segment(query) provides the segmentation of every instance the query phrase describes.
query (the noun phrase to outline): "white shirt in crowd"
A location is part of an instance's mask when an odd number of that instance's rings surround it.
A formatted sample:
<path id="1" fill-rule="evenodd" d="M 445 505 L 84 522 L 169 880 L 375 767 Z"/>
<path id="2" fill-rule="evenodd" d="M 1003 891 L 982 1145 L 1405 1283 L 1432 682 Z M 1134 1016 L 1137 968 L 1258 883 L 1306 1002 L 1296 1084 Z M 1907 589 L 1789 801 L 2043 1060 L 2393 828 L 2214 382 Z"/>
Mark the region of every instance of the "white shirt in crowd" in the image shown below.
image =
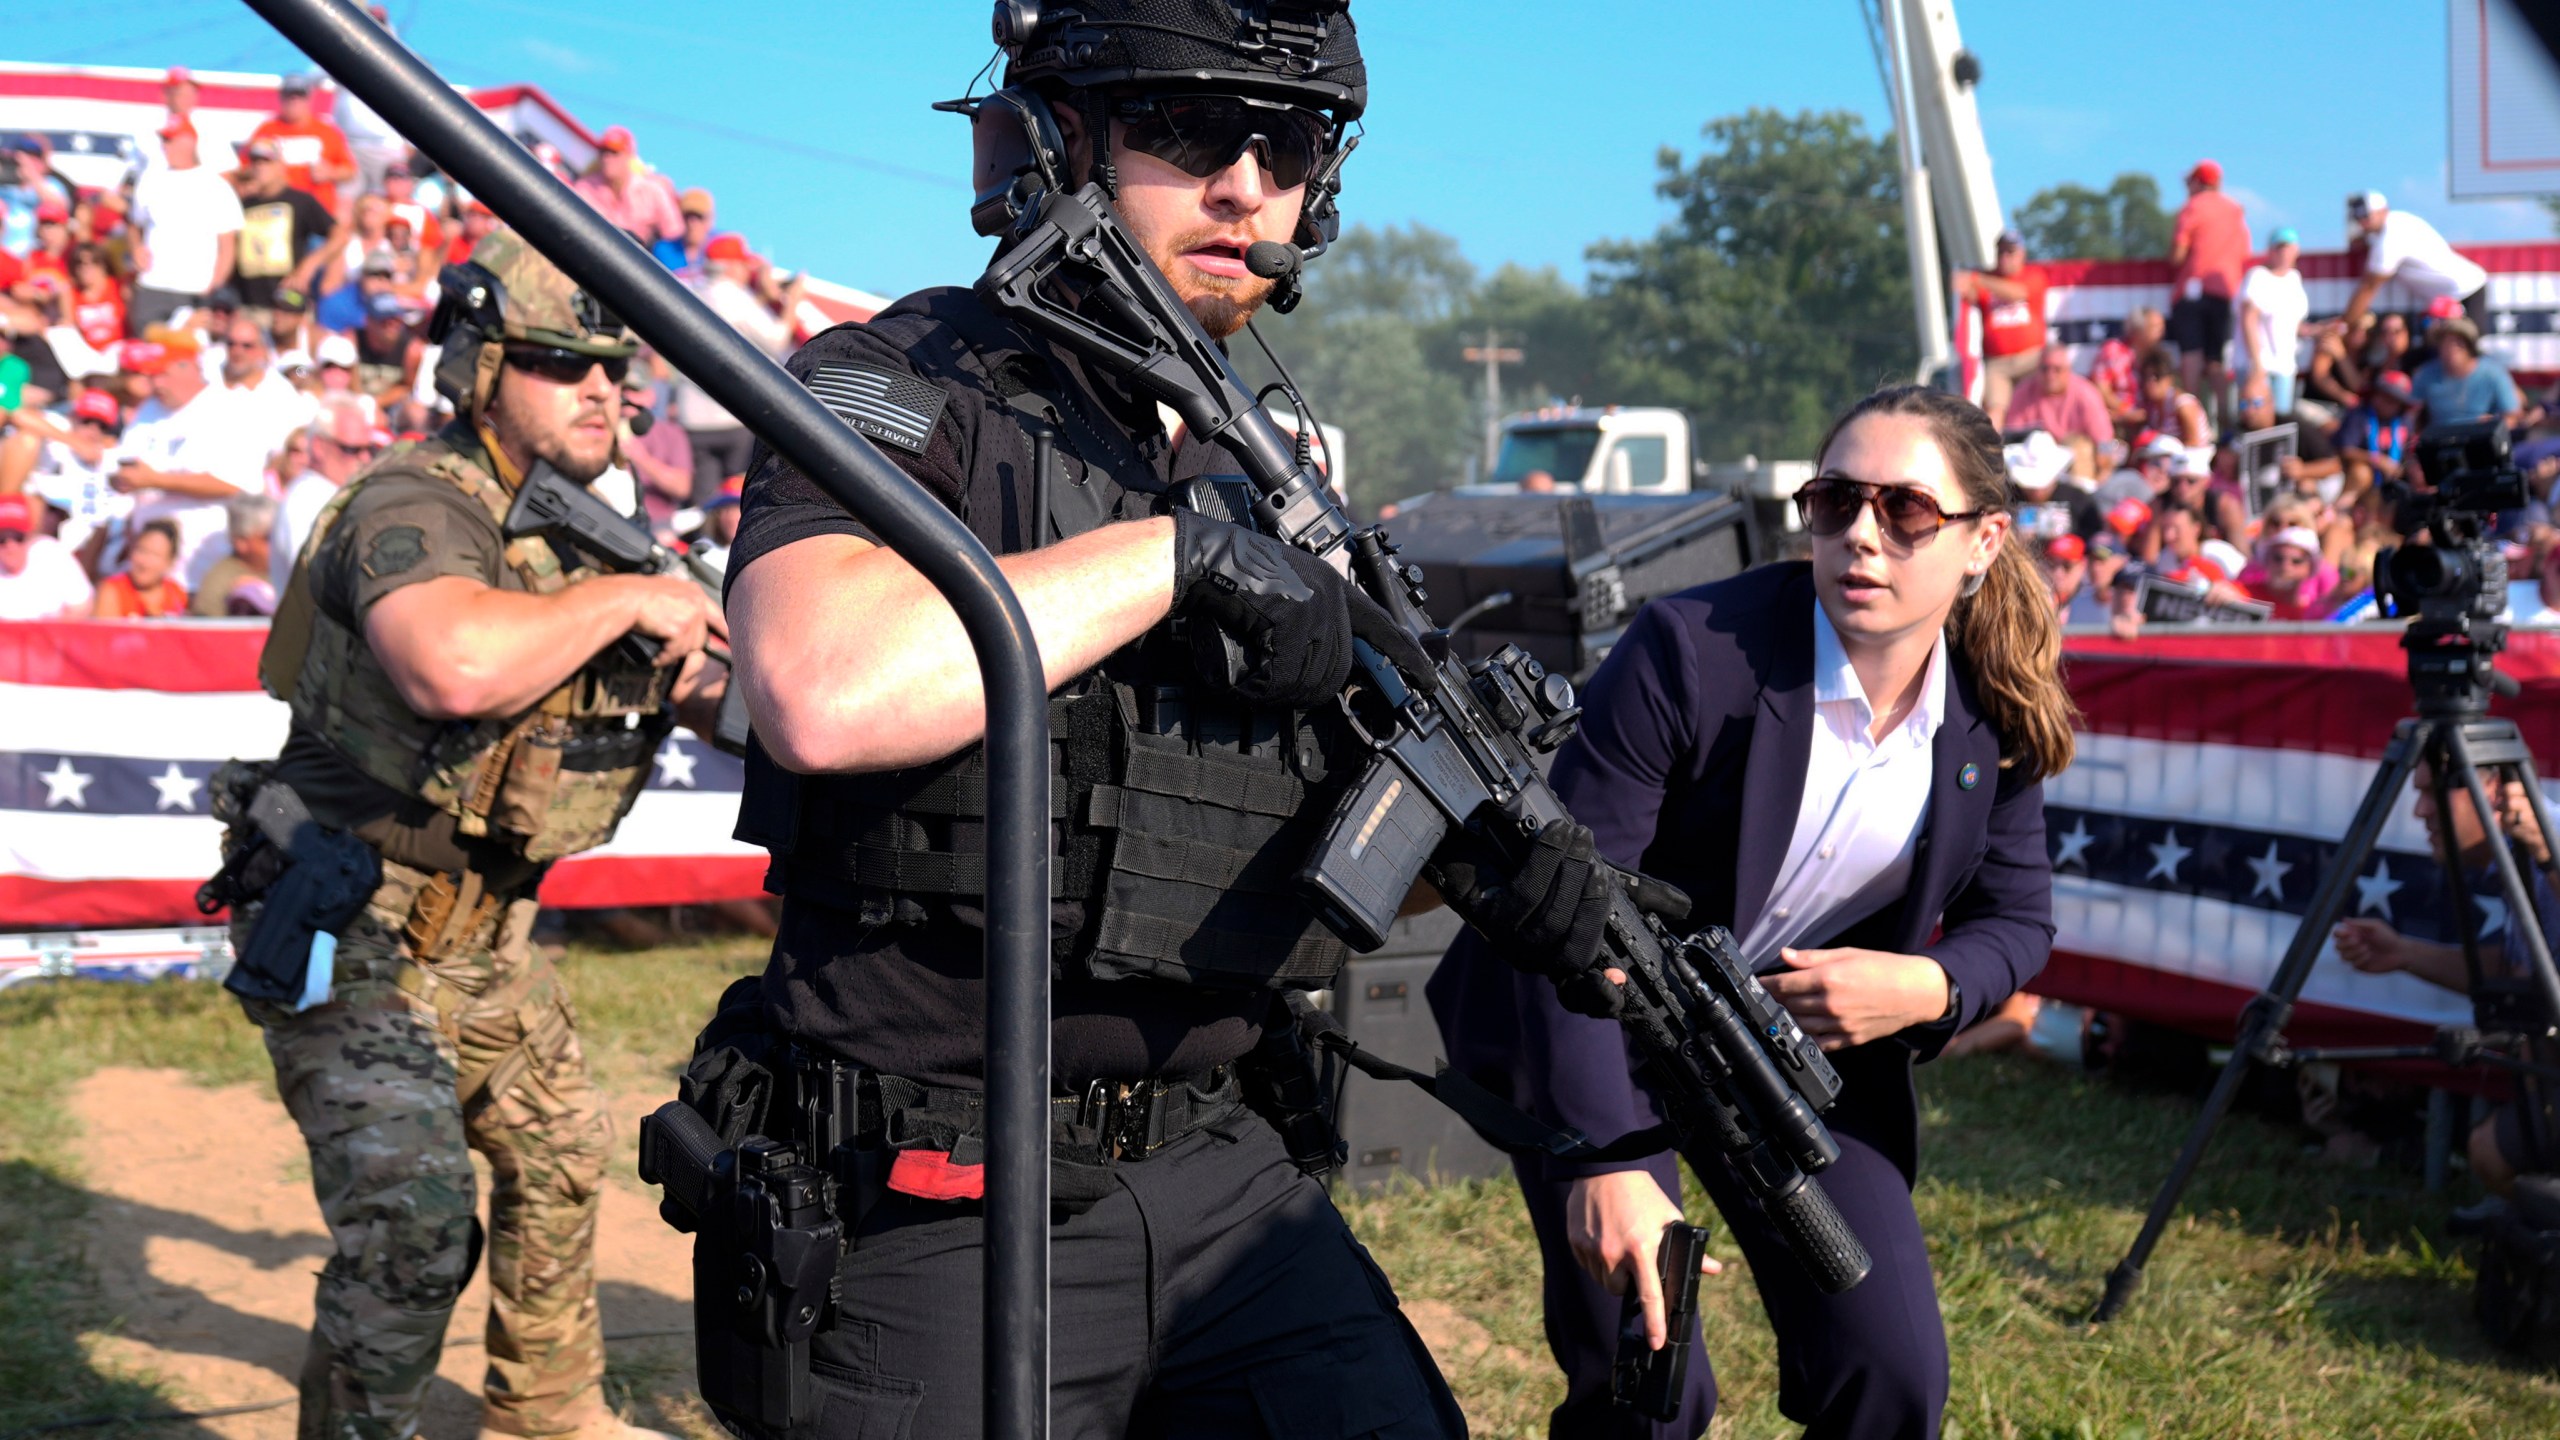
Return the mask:
<path id="1" fill-rule="evenodd" d="M 1945 640 L 1940 637 L 1928 663 L 1921 693 L 1905 720 L 1876 741 L 1868 736 L 1876 714 L 1831 622 L 1818 603 L 1813 607 L 1815 715 L 1802 797 L 1789 844 L 1770 895 L 1741 946 L 1743 962 L 1756 970 L 1776 964 L 1780 950 L 1806 942 L 1825 943 L 1903 892 L 1908 885 L 1913 847 L 1925 819 L 1933 773 L 1932 741 L 1943 719 L 1948 681 Z"/>
<path id="2" fill-rule="evenodd" d="M 110 482 L 117 454 L 112 446 L 102 452 L 98 464 L 88 464 L 63 440 L 46 440 L 39 449 L 38 458 L 26 486 L 30 492 L 69 516 L 59 528 L 58 537 L 70 550 L 79 550 L 100 527 L 113 525 L 134 510 L 134 497 L 114 490 Z"/>
<path id="3" fill-rule="evenodd" d="M 2311 309 L 2299 268 L 2279 275 L 2262 265 L 2249 268 L 2243 283 L 2241 298 L 2244 305 L 2255 305 L 2258 311 L 2257 334 L 2269 376 L 2297 376 L 2299 372 L 2299 332 Z M 2233 347 L 2234 369 L 2244 372 L 2249 369 L 2248 343 L 2245 334 Z"/>
<path id="4" fill-rule="evenodd" d="M 208 473 L 247 494 L 264 494 L 265 464 L 269 454 L 254 416 L 244 414 L 241 394 L 217 385 L 206 388 L 174 414 L 154 398 L 137 409 L 115 452 L 164 471 Z M 198 588 L 205 570 L 229 552 L 223 499 L 205 499 L 149 489 L 137 492 L 128 524 L 135 529 L 159 517 L 171 519 L 180 532 L 181 546 L 176 568 L 181 583 L 191 590 Z"/>
<path id="5" fill-rule="evenodd" d="M 319 515 L 340 487 L 314 469 L 288 483 L 279 500 L 270 534 L 271 582 L 279 598 L 284 593 L 302 547 L 311 533 Z"/>
<path id="6" fill-rule="evenodd" d="M 273 456 L 290 433 L 311 424 L 320 413 L 317 400 L 296 388 L 274 368 L 264 369 L 255 383 L 246 387 L 227 387 L 254 429 L 264 455 Z M 213 382 L 218 388 L 226 385 L 218 375 Z"/>
<path id="7" fill-rule="evenodd" d="M 2391 209 L 2385 213 L 2381 231 L 2367 236 L 2367 273 L 2395 278 L 2422 300 L 2441 298 L 2462 299 L 2481 289 L 2488 282 L 2485 269 L 2458 253 L 2432 224 L 2413 214 Z"/>
<path id="8" fill-rule="evenodd" d="M 708 307 L 777 361 L 789 351 L 793 328 L 790 318 L 775 315 L 747 286 L 724 276 L 702 280 L 695 288 Z M 673 385 L 672 413 L 678 424 L 688 431 L 740 429 L 735 417 L 685 376 L 679 375 Z"/>
<path id="9" fill-rule="evenodd" d="M 27 546 L 24 567 L 14 575 L 0 570 L 0 622 L 59 618 L 76 607 L 84 615 L 94 589 L 70 547 L 51 537 L 32 537 Z"/>
<path id="10" fill-rule="evenodd" d="M 183 171 L 163 167 L 147 170 L 136 183 L 132 219 L 147 249 L 150 265 L 135 281 L 139 287 L 186 295 L 203 295 L 213 287 L 220 235 L 239 232 L 246 223 L 236 192 L 216 169 L 201 164 Z"/>

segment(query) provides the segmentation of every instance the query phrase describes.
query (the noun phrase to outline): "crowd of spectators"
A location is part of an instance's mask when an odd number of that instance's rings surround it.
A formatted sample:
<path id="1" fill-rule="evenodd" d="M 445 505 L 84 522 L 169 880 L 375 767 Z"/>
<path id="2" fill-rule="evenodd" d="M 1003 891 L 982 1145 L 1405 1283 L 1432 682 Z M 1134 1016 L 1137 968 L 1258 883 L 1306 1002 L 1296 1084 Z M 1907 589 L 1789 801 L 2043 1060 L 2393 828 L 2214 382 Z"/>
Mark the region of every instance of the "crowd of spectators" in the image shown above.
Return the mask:
<path id="1" fill-rule="evenodd" d="M 237 146 L 209 146 L 197 129 L 197 85 L 185 69 L 164 77 L 165 114 L 131 146 L 135 160 L 120 185 L 84 190 L 59 172 L 39 136 L 0 142 L 0 619 L 272 614 L 300 548 L 332 494 L 391 445 L 431 433 L 452 416 L 432 384 L 437 350 L 428 337 L 441 271 L 498 226 L 490 211 L 425 163 L 352 96 L 327 107 L 317 77 L 286 77 L 274 113 Z M 593 164 L 573 174 L 548 144 L 531 148 L 606 217 L 690 283 L 716 312 L 778 358 L 801 336 L 802 279 L 782 276 L 736 234 L 716 231 L 714 197 L 643 163 L 630 132 L 617 126 L 598 136 Z M 670 540 L 729 529 L 749 441 L 739 421 L 650 355 L 625 380 L 624 463 L 598 482 L 599 492 Z"/>
<path id="2" fill-rule="evenodd" d="M 2417 437 L 2432 423 L 2498 418 L 2510 428 L 2532 503 L 2497 519 L 2511 574 L 2511 616 L 2520 623 L 2560 623 L 2560 538 L 2548 502 L 2560 465 L 2560 432 L 2541 434 L 2550 416 L 2481 345 L 2488 277 L 2421 217 L 2394 210 L 2378 191 L 2348 197 L 2351 256 L 2361 277 L 2343 314 L 2315 321 L 2299 268 L 2299 237 L 2290 227 L 2273 227 L 2256 253 L 2242 206 L 2223 192 L 2221 167 L 2208 159 L 2192 168 L 2173 236 L 2171 305 L 2136 309 L 2079 371 L 2067 346 L 2049 340 L 2048 278 L 2015 231 L 1998 238 L 1994 269 L 1957 276 L 1957 297 L 1978 310 L 1983 406 L 2006 431 L 2023 532 L 2040 554 L 2058 613 L 2067 623 L 2106 624 L 2129 636 L 2144 624 L 2145 591 L 2174 587 L 2215 615 L 2292 620 L 2369 618 L 2376 553 L 2398 543 L 2391 489 L 2429 484 L 2418 463 Z M 2423 304 L 2416 313 L 2375 313 L 2372 302 L 2390 281 Z"/>

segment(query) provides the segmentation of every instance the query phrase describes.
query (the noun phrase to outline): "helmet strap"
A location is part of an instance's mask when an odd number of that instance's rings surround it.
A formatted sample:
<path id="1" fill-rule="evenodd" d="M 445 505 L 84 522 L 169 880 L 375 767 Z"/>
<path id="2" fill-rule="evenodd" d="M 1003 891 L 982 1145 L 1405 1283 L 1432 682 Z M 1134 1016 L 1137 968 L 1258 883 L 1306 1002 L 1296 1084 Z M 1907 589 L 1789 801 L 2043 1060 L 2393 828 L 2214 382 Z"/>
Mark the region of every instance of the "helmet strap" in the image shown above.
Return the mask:
<path id="1" fill-rule="evenodd" d="M 1087 133 L 1091 178 L 1109 198 L 1116 200 L 1119 196 L 1116 168 L 1112 160 L 1112 137 L 1108 98 L 1101 88 L 1090 87 L 1078 92 Z"/>

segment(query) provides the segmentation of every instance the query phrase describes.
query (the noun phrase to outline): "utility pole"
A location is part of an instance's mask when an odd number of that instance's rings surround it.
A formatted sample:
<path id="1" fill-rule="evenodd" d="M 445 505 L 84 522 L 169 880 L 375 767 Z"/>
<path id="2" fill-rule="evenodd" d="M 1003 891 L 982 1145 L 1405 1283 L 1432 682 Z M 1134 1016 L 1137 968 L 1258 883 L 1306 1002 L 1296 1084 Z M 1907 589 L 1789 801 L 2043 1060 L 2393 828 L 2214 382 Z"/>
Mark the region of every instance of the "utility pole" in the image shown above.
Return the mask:
<path id="1" fill-rule="evenodd" d="M 1481 362 L 1484 367 L 1484 457 L 1482 478 L 1488 482 L 1492 479 L 1498 455 L 1502 412 L 1500 370 L 1502 364 L 1519 364 L 1525 359 L 1524 352 L 1519 348 L 1501 346 L 1497 331 L 1488 328 L 1482 346 L 1472 345 L 1463 348 L 1462 357 L 1469 362 Z"/>

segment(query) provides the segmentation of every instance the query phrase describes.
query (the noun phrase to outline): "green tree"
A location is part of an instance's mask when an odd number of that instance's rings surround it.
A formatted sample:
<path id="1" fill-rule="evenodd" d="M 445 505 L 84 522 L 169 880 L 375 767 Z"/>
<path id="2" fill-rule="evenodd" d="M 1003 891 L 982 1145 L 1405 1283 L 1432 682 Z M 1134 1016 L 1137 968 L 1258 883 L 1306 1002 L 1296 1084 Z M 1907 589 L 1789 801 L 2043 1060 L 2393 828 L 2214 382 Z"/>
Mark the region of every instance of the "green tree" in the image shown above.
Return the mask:
<path id="1" fill-rule="evenodd" d="M 2028 243 L 2031 255 L 2059 258 L 2102 259 L 2165 257 L 2171 248 L 2173 218 L 2162 208 L 2160 188 L 2153 176 L 2124 171 L 2102 192 L 2070 182 L 2040 190 L 2015 212 L 2015 224 Z"/>
<path id="2" fill-rule="evenodd" d="M 1917 358 L 1895 162 L 1889 138 L 1872 137 L 1852 112 L 1784 114 L 1758 108 L 1705 125 L 1706 146 L 1693 161 L 1665 147 L 1657 192 L 1676 207 L 1676 217 L 1649 240 L 1609 242 L 1591 247 L 1595 324 L 1608 342 L 1597 358 L 1600 395 L 1619 403 L 1673 405 L 1692 413 L 1705 458 L 1808 457 L 1836 410 L 1880 382 L 1910 377 Z"/>

